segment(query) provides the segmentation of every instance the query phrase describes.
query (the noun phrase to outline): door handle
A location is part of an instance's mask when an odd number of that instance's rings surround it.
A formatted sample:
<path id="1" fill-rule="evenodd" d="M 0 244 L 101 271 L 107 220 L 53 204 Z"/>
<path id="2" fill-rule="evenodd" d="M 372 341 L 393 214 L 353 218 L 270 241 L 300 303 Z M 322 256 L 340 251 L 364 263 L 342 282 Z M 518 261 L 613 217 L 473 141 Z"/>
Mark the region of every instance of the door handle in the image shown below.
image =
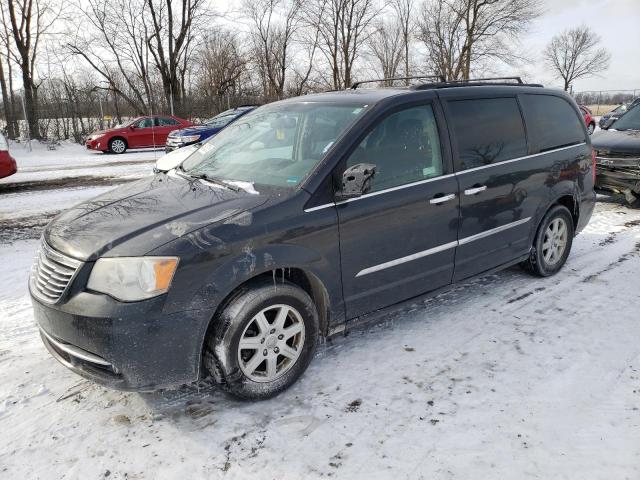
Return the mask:
<path id="1" fill-rule="evenodd" d="M 446 202 L 455 198 L 457 196 L 453 193 L 449 194 L 433 198 L 430 200 L 430 204 L 440 204 Z"/>
<path id="2" fill-rule="evenodd" d="M 479 186 L 464 190 L 464 194 L 468 196 L 473 195 L 475 195 L 486 190 L 487 186 L 485 185 L 481 185 L 483 186 Z"/>

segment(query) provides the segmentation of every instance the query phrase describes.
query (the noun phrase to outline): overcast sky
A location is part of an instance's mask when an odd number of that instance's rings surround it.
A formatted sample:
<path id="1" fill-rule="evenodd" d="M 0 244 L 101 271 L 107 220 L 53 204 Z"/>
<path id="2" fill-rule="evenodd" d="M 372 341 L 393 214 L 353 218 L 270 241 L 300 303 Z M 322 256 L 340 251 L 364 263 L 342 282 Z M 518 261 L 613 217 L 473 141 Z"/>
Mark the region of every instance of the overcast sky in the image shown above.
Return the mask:
<path id="1" fill-rule="evenodd" d="M 576 80 L 573 91 L 623 89 L 640 89 L 640 0 L 544 0 L 545 12 L 532 26 L 530 33 L 523 40 L 523 46 L 535 60 L 534 64 L 523 69 L 528 80 L 537 80 L 549 85 L 561 85 L 559 81 L 553 79 L 542 71 L 540 58 L 542 50 L 552 37 L 566 29 L 583 23 L 593 29 L 601 37 L 603 46 L 609 50 L 612 56 L 610 67 L 602 76 Z"/>

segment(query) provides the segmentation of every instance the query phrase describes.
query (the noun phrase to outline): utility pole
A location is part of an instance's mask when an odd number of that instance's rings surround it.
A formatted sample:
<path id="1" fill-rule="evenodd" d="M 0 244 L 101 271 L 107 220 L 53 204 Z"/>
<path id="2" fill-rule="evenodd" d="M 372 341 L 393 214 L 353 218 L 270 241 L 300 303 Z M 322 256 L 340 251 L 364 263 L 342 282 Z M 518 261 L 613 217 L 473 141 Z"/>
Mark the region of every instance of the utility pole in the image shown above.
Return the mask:
<path id="1" fill-rule="evenodd" d="M 102 101 L 100 93 L 98 91 L 98 96 L 100 111 L 100 128 L 101 130 L 104 129 L 103 123 L 104 117 Z"/>
<path id="2" fill-rule="evenodd" d="M 170 112 L 173 117 L 174 115 L 174 111 L 173 94 L 172 83 L 170 83 Z"/>
<path id="3" fill-rule="evenodd" d="M 32 147 L 30 141 L 30 135 L 28 122 L 26 110 L 25 99 L 24 90 L 21 98 L 23 111 L 24 119 L 27 124 L 26 132 L 27 140 L 29 151 L 32 151 Z"/>

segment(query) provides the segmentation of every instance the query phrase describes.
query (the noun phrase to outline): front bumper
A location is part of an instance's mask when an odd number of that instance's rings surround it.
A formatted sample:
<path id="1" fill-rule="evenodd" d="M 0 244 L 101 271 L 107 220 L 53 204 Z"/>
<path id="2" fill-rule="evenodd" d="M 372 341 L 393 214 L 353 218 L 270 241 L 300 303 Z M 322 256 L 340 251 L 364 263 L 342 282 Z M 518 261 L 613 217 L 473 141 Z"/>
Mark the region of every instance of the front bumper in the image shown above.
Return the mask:
<path id="1" fill-rule="evenodd" d="M 106 142 L 105 142 L 100 139 L 96 139 L 94 140 L 87 140 L 85 143 L 86 148 L 90 150 L 106 151 L 107 150 L 107 146 Z"/>
<path id="2" fill-rule="evenodd" d="M 123 303 L 104 295 L 87 292 L 79 292 L 62 305 L 52 305 L 43 303 L 32 295 L 34 315 L 41 332 L 43 342 L 52 355 L 62 364 L 83 377 L 112 388 L 123 390 L 148 391 L 193 382 L 199 378 L 203 340 L 210 317 L 210 312 L 197 310 L 167 314 L 162 311 L 163 297 L 139 302 Z"/>
<path id="3" fill-rule="evenodd" d="M 640 168 L 624 167 L 619 168 L 597 165 L 596 168 L 596 187 L 608 190 L 612 190 L 621 193 L 625 193 L 629 191 L 635 194 L 640 194 Z"/>
<path id="4" fill-rule="evenodd" d="M 168 153 L 177 149 L 198 143 L 199 140 L 190 142 L 180 142 L 169 138 L 166 143 L 165 146 L 165 153 Z"/>

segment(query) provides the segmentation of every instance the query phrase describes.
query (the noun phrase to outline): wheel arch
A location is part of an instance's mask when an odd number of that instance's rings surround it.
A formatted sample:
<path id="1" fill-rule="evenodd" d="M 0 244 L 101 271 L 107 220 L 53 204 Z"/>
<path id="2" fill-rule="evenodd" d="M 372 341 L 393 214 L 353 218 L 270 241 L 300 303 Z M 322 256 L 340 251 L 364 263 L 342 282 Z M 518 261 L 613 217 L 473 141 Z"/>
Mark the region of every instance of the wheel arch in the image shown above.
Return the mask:
<path id="1" fill-rule="evenodd" d="M 223 326 L 216 321 L 223 309 L 235 298 L 250 289 L 253 285 L 264 284 L 272 281 L 276 287 L 278 282 L 287 281 L 299 287 L 309 295 L 314 303 L 318 312 L 319 330 L 319 336 L 327 337 L 332 316 L 330 296 L 327 289 L 321 279 L 308 269 L 295 266 L 291 267 L 279 266 L 256 274 L 243 280 L 229 291 L 218 304 L 210 318 L 204 334 L 200 340 L 201 344 L 200 357 L 198 364 L 200 379 L 206 370 L 203 366 L 207 339 L 211 335 L 222 335 Z"/>
<path id="2" fill-rule="evenodd" d="M 565 206 L 571 214 L 575 233 L 579 220 L 579 202 L 576 193 L 570 193 L 566 192 L 557 196 L 542 209 L 536 219 L 535 229 L 533 231 L 531 241 L 534 239 L 546 214 L 554 207 L 558 205 Z"/>

